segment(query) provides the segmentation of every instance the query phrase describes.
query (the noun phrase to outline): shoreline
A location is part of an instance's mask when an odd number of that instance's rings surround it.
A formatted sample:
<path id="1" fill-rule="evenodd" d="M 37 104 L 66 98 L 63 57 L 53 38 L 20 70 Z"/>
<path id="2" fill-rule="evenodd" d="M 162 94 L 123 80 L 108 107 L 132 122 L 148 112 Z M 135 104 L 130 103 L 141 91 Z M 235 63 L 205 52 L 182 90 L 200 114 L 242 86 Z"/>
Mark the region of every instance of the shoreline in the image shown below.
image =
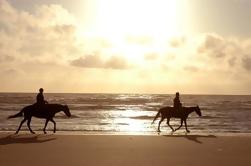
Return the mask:
<path id="1" fill-rule="evenodd" d="M 251 133 L 204 133 L 192 132 L 188 133 L 184 131 L 180 131 L 176 132 L 173 133 L 169 131 L 167 132 L 163 131 L 159 133 L 160 132 L 112 132 L 108 131 L 108 132 L 84 131 L 58 131 L 55 133 L 54 134 L 52 130 L 47 130 L 47 134 L 43 134 L 43 130 L 34 130 L 35 134 L 36 135 L 67 135 L 69 136 L 74 135 L 78 136 L 85 135 L 94 135 L 92 136 L 99 135 L 112 135 L 117 136 L 115 135 L 122 136 L 167 136 L 207 136 L 232 137 L 251 137 Z M 7 130 L 9 131 L 0 131 L 0 136 L 4 134 L 6 134 L 15 135 L 15 131 Z M 30 133 L 29 130 L 21 130 L 18 135 L 34 135 Z"/>

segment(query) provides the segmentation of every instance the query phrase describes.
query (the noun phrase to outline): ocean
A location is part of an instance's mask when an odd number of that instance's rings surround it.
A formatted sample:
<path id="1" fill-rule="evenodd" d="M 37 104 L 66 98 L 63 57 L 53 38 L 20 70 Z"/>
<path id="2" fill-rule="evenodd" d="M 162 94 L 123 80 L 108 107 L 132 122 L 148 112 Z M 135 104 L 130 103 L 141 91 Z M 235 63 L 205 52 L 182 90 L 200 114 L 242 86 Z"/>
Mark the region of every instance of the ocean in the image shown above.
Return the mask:
<path id="1" fill-rule="evenodd" d="M 57 126 L 57 131 L 60 133 L 97 134 L 125 134 L 148 135 L 154 135 L 158 134 L 157 129 L 159 119 L 152 125 L 151 123 L 159 108 L 166 106 L 172 106 L 174 95 L 166 94 L 79 94 L 45 93 L 44 96 L 49 103 L 67 104 L 72 114 L 70 118 L 66 117 L 63 112 L 56 114 L 55 119 Z M 181 100 L 184 106 L 199 106 L 202 112 L 201 118 L 194 111 L 189 117 L 187 121 L 188 127 L 192 134 L 217 134 L 222 135 L 251 134 L 251 96 L 245 95 L 181 95 Z M 23 107 L 35 103 L 36 93 L 0 93 L 0 132 L 14 132 L 18 127 L 23 117 L 7 120 L 7 116 L 15 114 L 20 111 Z M 38 133 L 42 133 L 42 129 L 45 123 L 45 119 L 32 118 L 31 128 Z M 161 134 L 173 134 L 164 120 L 161 125 Z M 180 123 L 180 119 L 171 119 L 170 124 L 176 128 Z M 178 134 L 186 134 L 184 126 L 174 133 Z M 20 131 L 29 133 L 25 122 Z M 47 127 L 48 132 L 52 132 L 53 125 L 50 121 Z"/>

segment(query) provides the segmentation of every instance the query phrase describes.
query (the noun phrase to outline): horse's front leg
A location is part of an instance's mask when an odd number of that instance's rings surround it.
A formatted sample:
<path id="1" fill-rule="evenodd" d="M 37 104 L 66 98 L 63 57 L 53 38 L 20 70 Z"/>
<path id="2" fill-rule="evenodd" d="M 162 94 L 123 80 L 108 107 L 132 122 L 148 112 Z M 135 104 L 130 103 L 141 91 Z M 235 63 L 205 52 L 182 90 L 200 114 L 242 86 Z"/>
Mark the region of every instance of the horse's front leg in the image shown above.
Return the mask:
<path id="1" fill-rule="evenodd" d="M 54 125 L 54 134 L 56 131 L 56 122 L 52 119 L 50 119 L 51 123 L 52 121 Z"/>
<path id="2" fill-rule="evenodd" d="M 189 132 L 190 132 L 187 127 L 187 124 L 186 119 L 184 120 L 186 131 Z"/>
<path id="3" fill-rule="evenodd" d="M 15 134 L 19 134 L 18 133 L 20 130 L 23 124 L 27 119 L 25 117 L 21 122 L 19 126 L 19 127 L 15 133 Z"/>
<path id="4" fill-rule="evenodd" d="M 175 131 L 172 126 L 171 126 L 169 122 L 170 122 L 170 118 L 167 118 L 167 125 L 171 128 L 173 132 Z"/>
<path id="5" fill-rule="evenodd" d="M 156 131 L 160 132 L 160 125 L 164 119 L 162 116 L 161 119 L 159 122 L 158 126 L 158 130 Z"/>
<path id="6" fill-rule="evenodd" d="M 31 121 L 31 117 L 30 117 L 27 122 L 27 125 L 29 129 L 32 134 L 35 134 L 34 130 L 33 132 L 30 126 Z"/>
<path id="7" fill-rule="evenodd" d="M 43 130 L 44 132 L 45 135 L 46 133 L 46 128 L 49 121 L 49 119 L 46 119 L 45 125 Z"/>
<path id="8" fill-rule="evenodd" d="M 178 130 L 182 127 L 183 123 L 183 119 L 181 119 L 181 123 L 179 127 L 174 130 L 176 131 Z"/>

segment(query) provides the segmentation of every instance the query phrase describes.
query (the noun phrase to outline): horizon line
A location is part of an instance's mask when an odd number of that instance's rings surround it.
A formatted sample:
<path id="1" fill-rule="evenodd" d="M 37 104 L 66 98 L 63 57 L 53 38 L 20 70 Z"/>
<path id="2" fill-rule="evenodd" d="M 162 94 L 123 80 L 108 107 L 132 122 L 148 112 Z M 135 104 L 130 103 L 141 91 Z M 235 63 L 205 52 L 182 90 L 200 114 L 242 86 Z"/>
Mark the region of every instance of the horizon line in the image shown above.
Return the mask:
<path id="1" fill-rule="evenodd" d="M 44 94 L 123 94 L 146 95 L 175 95 L 175 93 L 144 93 L 139 93 L 123 92 L 44 92 Z M 179 93 L 182 95 L 214 95 L 221 96 L 219 95 L 226 96 L 251 96 L 251 94 L 236 94 L 220 93 Z M 23 91 L 11 92 L 1 92 L 0 90 L 0 94 L 9 93 L 13 93 L 28 94 L 26 93 L 35 94 L 39 92 L 36 92 Z"/>

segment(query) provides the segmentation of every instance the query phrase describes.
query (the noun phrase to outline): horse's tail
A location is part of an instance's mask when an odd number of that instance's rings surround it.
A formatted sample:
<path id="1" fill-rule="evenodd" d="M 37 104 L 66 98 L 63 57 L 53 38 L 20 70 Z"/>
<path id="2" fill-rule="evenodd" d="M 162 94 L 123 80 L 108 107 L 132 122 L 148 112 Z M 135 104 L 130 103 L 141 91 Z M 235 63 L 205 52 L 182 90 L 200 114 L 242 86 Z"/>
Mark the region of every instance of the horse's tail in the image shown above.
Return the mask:
<path id="1" fill-rule="evenodd" d="M 18 117 L 22 117 L 23 115 L 24 110 L 23 108 L 20 112 L 14 115 L 9 116 L 7 119 L 10 119 Z"/>
<path id="2" fill-rule="evenodd" d="M 152 123 L 152 125 L 159 116 L 161 112 L 161 108 L 156 115 Z"/>

